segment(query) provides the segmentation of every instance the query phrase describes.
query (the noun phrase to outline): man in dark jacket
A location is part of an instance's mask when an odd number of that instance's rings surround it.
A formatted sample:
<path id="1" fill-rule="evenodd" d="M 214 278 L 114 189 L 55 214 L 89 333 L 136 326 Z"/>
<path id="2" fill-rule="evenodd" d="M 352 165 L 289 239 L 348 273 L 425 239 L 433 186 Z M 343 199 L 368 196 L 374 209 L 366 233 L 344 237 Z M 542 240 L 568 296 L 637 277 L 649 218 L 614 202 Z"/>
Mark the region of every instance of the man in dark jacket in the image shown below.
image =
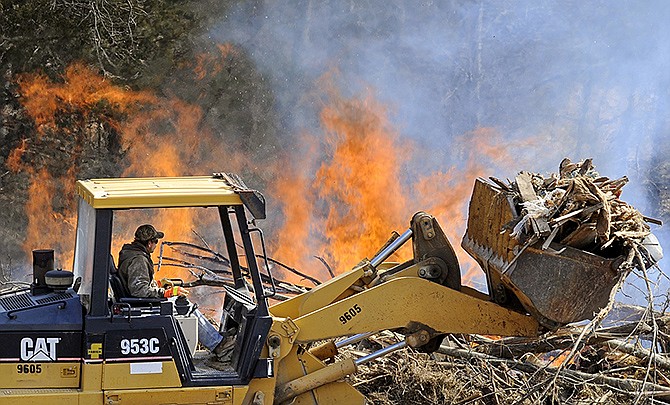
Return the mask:
<path id="1" fill-rule="evenodd" d="M 133 297 L 146 298 L 150 297 L 157 298 L 169 298 L 175 296 L 185 296 L 189 294 L 186 289 L 166 283 L 159 285 L 154 279 L 154 265 L 151 256 L 158 244 L 158 240 L 164 238 L 164 233 L 156 230 L 151 224 L 145 224 L 138 227 L 135 233 L 133 243 L 124 244 L 119 254 L 118 267 L 118 273 L 123 283 L 127 286 L 128 290 Z M 211 323 L 196 309 L 193 313 L 198 319 L 198 333 L 200 343 L 214 353 L 222 361 L 229 362 L 235 342 L 234 337 L 231 336 L 225 339 Z"/>
<path id="2" fill-rule="evenodd" d="M 119 253 L 118 270 L 119 275 L 133 297 L 150 298 L 168 298 L 174 295 L 180 295 L 184 296 L 188 295 L 188 291 L 180 287 L 161 286 L 153 279 L 154 273 L 154 265 L 151 256 L 158 244 L 158 240 L 164 237 L 164 233 L 157 231 L 151 224 L 146 224 L 138 227 L 135 233 L 135 238 L 132 243 L 124 245 Z"/>

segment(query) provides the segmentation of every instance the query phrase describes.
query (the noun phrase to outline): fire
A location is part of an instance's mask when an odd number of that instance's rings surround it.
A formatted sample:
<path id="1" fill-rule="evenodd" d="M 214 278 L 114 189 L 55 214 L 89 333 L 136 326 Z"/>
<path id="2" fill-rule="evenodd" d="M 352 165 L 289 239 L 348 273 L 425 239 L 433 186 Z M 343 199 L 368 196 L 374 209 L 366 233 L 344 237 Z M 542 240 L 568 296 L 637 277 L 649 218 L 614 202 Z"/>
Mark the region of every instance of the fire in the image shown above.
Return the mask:
<path id="1" fill-rule="evenodd" d="M 404 217 L 407 198 L 399 182 L 402 166 L 408 157 L 402 153 L 403 145 L 388 123 L 385 111 L 371 99 L 355 100 L 336 99 L 332 104 L 321 111 L 321 121 L 326 134 L 326 149 L 332 160 L 322 163 L 316 174 L 315 188 L 318 199 L 329 202 L 323 229 L 325 245 L 321 247 L 320 254 L 333 264 L 339 273 L 357 263 L 363 257 L 370 257 L 388 238 L 392 229 L 403 225 L 408 220 Z"/>
<path id="2" fill-rule="evenodd" d="M 99 103 L 109 103 L 122 113 L 127 113 L 132 111 L 142 104 L 156 102 L 156 98 L 150 92 L 134 91 L 129 91 L 114 85 L 82 64 L 76 63 L 66 69 L 63 78 L 63 83 L 57 83 L 40 74 L 25 75 L 19 78 L 19 84 L 21 88 L 23 105 L 34 120 L 39 133 L 43 134 L 46 129 L 55 127 L 57 113 L 68 107 L 78 107 L 78 111 L 86 115 L 90 114 Z"/>
<path id="3" fill-rule="evenodd" d="M 562 365 L 568 358 L 570 352 L 564 351 L 562 352 L 556 356 L 552 356 L 548 359 L 550 360 L 549 367 L 558 367 Z"/>
<path id="4" fill-rule="evenodd" d="M 68 184 L 56 184 L 47 171 L 43 169 L 36 173 L 28 191 L 28 197 L 25 208 L 28 213 L 29 226 L 26 236 L 26 243 L 30 245 L 31 249 L 46 248 L 53 248 L 61 253 L 57 259 L 56 264 L 62 266 L 71 263 L 73 256 L 73 251 L 69 245 L 72 233 L 76 225 L 75 210 L 69 208 L 52 211 L 44 208 L 53 206 L 53 199 L 61 192 L 65 192 L 73 187 Z"/>
<path id="5" fill-rule="evenodd" d="M 385 109 L 371 98 L 346 99 L 332 93 L 332 99 L 320 114 L 323 136 L 305 136 L 302 144 L 308 145 L 310 156 L 324 156 L 313 178 L 299 173 L 314 173 L 314 160 L 293 158 L 284 164 L 286 177 L 276 182 L 270 194 L 280 199 L 285 221 L 272 250 L 278 258 L 323 279 L 331 277 L 313 256 L 323 257 L 338 274 L 347 270 L 364 258 L 371 258 L 385 243 L 394 229 L 401 232 L 408 228 L 410 218 L 416 211 L 423 210 L 437 217 L 458 255 L 466 285 L 476 279 L 481 282 L 483 275 L 472 258 L 460 248 L 460 240 L 465 230 L 467 206 L 475 177 L 486 175 L 492 165 L 510 166 L 514 160 L 508 152 L 501 134 L 491 128 L 479 128 L 455 140 L 455 147 L 466 150 L 465 165 L 416 177 L 409 185 L 401 180 L 407 176 L 412 161 L 423 153 L 416 145 L 401 139 L 391 126 Z M 411 250 L 405 246 L 392 260 L 403 261 L 411 258 Z"/>
<path id="6" fill-rule="evenodd" d="M 71 269 L 74 244 L 75 211 L 74 186 L 78 173 L 83 149 L 92 142 L 99 141 L 96 137 L 100 126 L 107 128 L 110 133 L 116 133 L 128 164 L 122 176 L 173 176 L 187 174 L 191 170 L 210 172 L 222 170 L 218 165 L 221 159 L 231 155 L 207 128 L 202 127 L 202 112 L 198 107 L 174 98 L 163 98 L 145 91 L 134 91 L 114 85 L 83 65 L 75 64 L 66 70 L 61 82 L 52 81 L 40 74 L 20 76 L 19 80 L 22 96 L 22 104 L 36 125 L 36 137 L 26 139 L 11 153 L 7 162 L 8 168 L 16 172 L 23 171 L 30 173 L 31 181 L 26 209 L 29 224 L 24 249 L 28 258 L 32 249 L 50 247 L 55 248 L 58 265 Z M 127 220 L 116 223 L 114 246 L 115 252 L 130 238 L 138 224 L 153 223 L 173 240 L 191 237 L 197 221 L 193 213 L 183 212 L 166 215 L 157 214 L 153 217 L 129 215 Z M 36 172 L 22 160 L 24 155 L 36 148 L 47 138 L 65 139 L 72 147 L 67 155 L 72 158 L 67 171 L 48 169 L 63 166 L 63 162 L 44 162 Z M 236 171 L 243 158 L 230 156 L 226 170 Z M 101 122 L 92 126 L 89 122 Z"/>
<path id="7" fill-rule="evenodd" d="M 290 175 L 277 183 L 270 193 L 280 199 L 285 220 L 284 228 L 278 232 L 279 237 L 273 248 L 280 260 L 293 261 L 293 265 L 305 271 L 326 278 L 330 276 L 313 256 L 320 256 L 339 274 L 366 257 L 371 257 L 386 241 L 395 227 L 406 226 L 405 208 L 408 199 L 398 180 L 408 155 L 400 153 L 405 148 L 388 122 L 384 109 L 370 97 L 363 99 L 346 99 L 335 95 L 331 104 L 323 108 L 320 115 L 325 138 L 320 143 L 317 137 L 305 137 L 310 149 L 310 156 L 327 156 L 317 168 L 314 178 L 295 174 L 313 172 L 314 161 L 293 159 L 284 163 L 291 166 Z M 292 165 L 297 161 L 304 165 Z"/>
<path id="8" fill-rule="evenodd" d="M 291 170 L 284 178 L 271 184 L 269 192 L 277 198 L 282 207 L 283 214 L 286 219 L 281 231 L 277 233 L 272 250 L 284 262 L 292 266 L 296 266 L 304 270 L 310 269 L 302 265 L 302 260 L 314 254 L 308 242 L 310 240 L 312 217 L 312 205 L 309 193 L 311 185 L 308 177 Z M 282 276 L 288 279 L 288 273 Z M 296 169 L 286 166 L 290 169 Z"/>
<path id="9" fill-rule="evenodd" d="M 19 172 L 22 166 L 21 159 L 23 155 L 27 149 L 27 141 L 28 140 L 24 139 L 21 141 L 21 145 L 13 150 L 8 157 L 7 161 L 5 163 L 6 167 L 13 172 Z"/>
<path id="10" fill-rule="evenodd" d="M 284 225 L 268 239 L 271 257 L 322 279 L 331 277 L 315 256 L 321 258 L 337 273 L 345 272 L 364 258 L 371 258 L 389 238 L 393 230 L 401 232 L 408 228 L 410 218 L 416 211 L 423 210 L 437 217 L 456 251 L 465 273 L 464 282 L 482 276 L 473 261 L 458 246 L 466 224 L 465 214 L 474 178 L 488 174 L 492 165 L 507 166 L 514 162 L 497 131 L 490 128 L 479 128 L 454 140 L 454 150 L 464 150 L 459 158 L 463 165 L 444 166 L 444 170 L 421 174 L 414 173 L 413 164 L 427 152 L 413 142 L 402 138 L 391 123 L 386 108 L 371 96 L 347 98 L 327 89 L 329 98 L 320 113 L 321 132 L 303 134 L 299 145 L 281 161 L 263 163 L 266 171 L 276 174 L 267 191 L 270 215 L 280 206 Z M 172 176 L 227 171 L 237 172 L 250 165 L 254 159 L 232 151 L 204 123 L 203 110 L 176 97 L 166 97 L 116 86 L 83 65 L 76 64 L 67 69 L 61 81 L 53 81 L 41 75 L 24 75 L 19 80 L 23 104 L 37 126 L 36 137 L 26 138 L 10 155 L 6 165 L 12 170 L 30 172 L 32 180 L 26 211 L 29 222 L 25 251 L 54 246 L 66 269 L 72 265 L 75 201 L 60 196 L 72 196 L 84 147 L 92 142 L 101 142 L 100 128 L 117 135 L 126 167 L 118 173 L 124 176 Z M 187 211 L 166 214 L 159 210 L 148 216 L 132 212 L 115 223 L 114 252 L 131 239 L 137 225 L 150 222 L 166 233 L 166 240 L 193 240 L 192 231 L 205 226 L 205 220 Z M 73 145 L 67 172 L 49 170 L 49 161 L 33 172 L 22 160 L 43 138 L 61 137 Z M 202 80 L 214 75 L 237 53 L 232 45 L 221 45 L 218 54 L 197 57 L 191 73 Z M 403 262 L 412 256 L 409 244 L 390 259 Z M 73 122 L 62 124 L 63 116 Z"/>
<path id="11" fill-rule="evenodd" d="M 578 365 L 581 357 L 579 354 L 570 357 L 570 350 L 560 350 L 558 349 L 539 355 L 540 361 L 544 363 L 547 367 L 554 368 L 560 367 L 563 365 L 569 366 L 572 365 Z M 588 346 L 583 349 L 579 352 L 589 351 L 589 347 Z"/>
<path id="12" fill-rule="evenodd" d="M 225 43 L 223 44 L 217 44 L 216 48 L 219 53 L 213 55 L 209 53 L 202 53 L 196 56 L 195 65 L 193 69 L 196 79 L 202 80 L 208 77 L 214 77 L 226 66 L 222 61 L 238 56 L 239 54 L 235 46 L 229 43 Z"/>

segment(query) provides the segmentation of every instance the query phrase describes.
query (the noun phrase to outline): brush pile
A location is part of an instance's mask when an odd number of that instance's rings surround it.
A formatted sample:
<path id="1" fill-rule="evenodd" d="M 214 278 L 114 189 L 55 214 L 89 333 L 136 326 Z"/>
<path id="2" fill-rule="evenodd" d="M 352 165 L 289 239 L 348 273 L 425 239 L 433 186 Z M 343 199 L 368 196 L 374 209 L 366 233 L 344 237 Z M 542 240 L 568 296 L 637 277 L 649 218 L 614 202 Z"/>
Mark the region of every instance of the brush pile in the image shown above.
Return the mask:
<path id="1" fill-rule="evenodd" d="M 538 339 L 518 338 L 493 339 L 476 335 L 450 335 L 434 354 L 419 353 L 411 350 L 398 352 L 361 367 L 361 372 L 351 377 L 349 381 L 375 404 L 535 404 L 542 403 L 565 404 L 613 404 L 629 403 L 652 404 L 670 402 L 670 359 L 663 353 L 669 342 L 670 316 L 650 313 L 643 308 L 618 306 L 611 312 L 611 317 L 626 317 L 613 324 L 592 329 L 590 325 L 567 328 L 545 335 Z M 384 332 L 348 351 L 345 356 L 359 356 L 402 339 L 389 332 Z"/>

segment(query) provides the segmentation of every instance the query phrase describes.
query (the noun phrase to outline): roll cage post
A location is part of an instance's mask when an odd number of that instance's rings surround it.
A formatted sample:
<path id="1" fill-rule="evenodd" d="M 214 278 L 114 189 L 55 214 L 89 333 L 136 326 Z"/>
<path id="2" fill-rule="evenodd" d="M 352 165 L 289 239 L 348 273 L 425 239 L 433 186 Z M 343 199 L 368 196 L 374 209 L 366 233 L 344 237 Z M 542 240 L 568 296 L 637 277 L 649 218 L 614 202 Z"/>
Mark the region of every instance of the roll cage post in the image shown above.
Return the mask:
<path id="1" fill-rule="evenodd" d="M 257 304 L 258 316 L 267 316 L 269 313 L 261 278 L 260 271 L 257 264 L 249 229 L 247 223 L 245 211 L 243 206 L 220 206 L 219 211 L 232 272 L 236 289 L 244 287 L 245 282 L 242 275 L 231 221 L 229 216 L 229 212 L 235 214 L 245 254 L 247 258 L 247 264 L 251 278 Z"/>

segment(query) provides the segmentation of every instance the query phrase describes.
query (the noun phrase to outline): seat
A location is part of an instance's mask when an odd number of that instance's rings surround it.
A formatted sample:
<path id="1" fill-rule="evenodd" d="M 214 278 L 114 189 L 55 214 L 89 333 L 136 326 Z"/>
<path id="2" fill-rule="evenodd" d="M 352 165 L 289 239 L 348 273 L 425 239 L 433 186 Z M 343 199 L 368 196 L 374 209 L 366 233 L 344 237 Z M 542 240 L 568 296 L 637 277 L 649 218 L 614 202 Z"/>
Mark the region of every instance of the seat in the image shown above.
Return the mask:
<path id="1" fill-rule="evenodd" d="M 118 273 L 118 270 L 115 264 L 112 256 L 110 254 L 109 265 L 109 277 L 110 285 L 112 289 L 114 296 L 117 301 L 130 295 L 125 285 L 122 281 Z"/>
<path id="2" fill-rule="evenodd" d="M 117 303 L 126 303 L 132 306 L 153 306 L 167 300 L 164 298 L 160 298 L 144 297 L 140 298 L 131 296 L 128 288 L 121 278 L 112 256 L 110 254 L 109 267 L 109 279 L 110 285 L 114 294 L 114 297 Z"/>

